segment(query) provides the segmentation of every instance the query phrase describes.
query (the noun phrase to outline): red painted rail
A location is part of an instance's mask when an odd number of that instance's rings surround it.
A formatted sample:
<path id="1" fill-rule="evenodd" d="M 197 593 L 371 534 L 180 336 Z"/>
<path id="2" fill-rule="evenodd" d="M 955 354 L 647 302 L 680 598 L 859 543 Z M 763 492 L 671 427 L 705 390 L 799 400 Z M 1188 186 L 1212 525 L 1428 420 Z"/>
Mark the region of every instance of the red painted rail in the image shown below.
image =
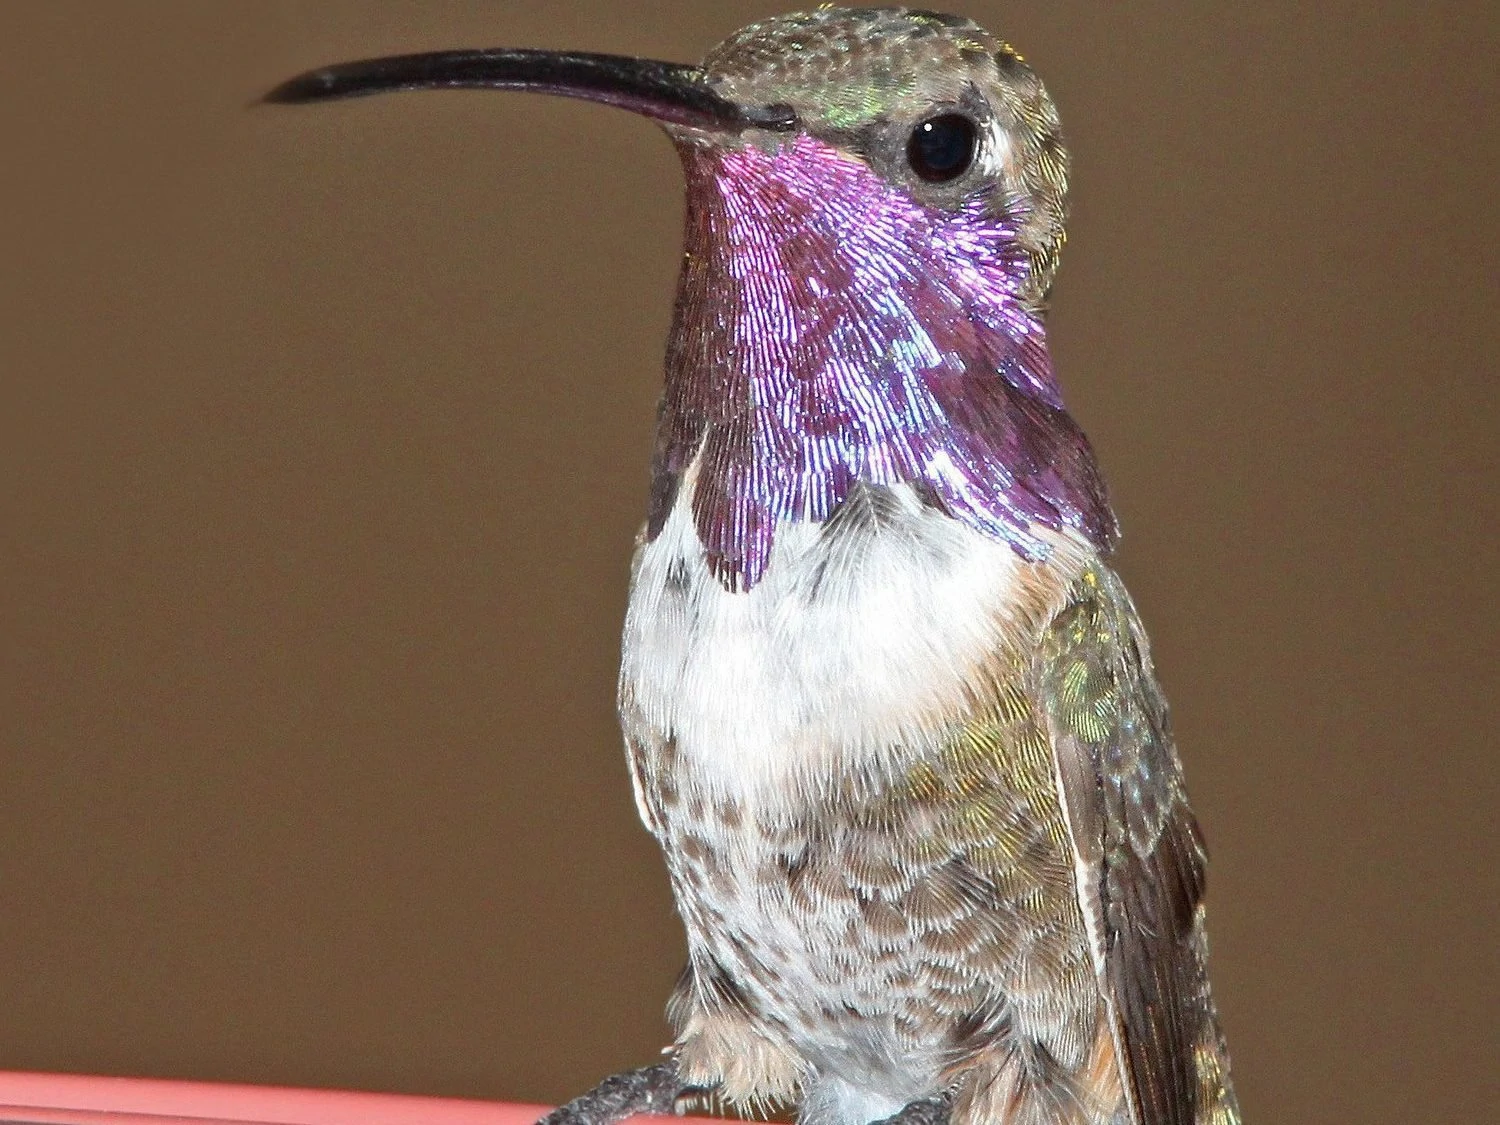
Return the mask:
<path id="1" fill-rule="evenodd" d="M 194 1122 L 222 1125 L 532 1125 L 548 1107 L 405 1095 L 238 1085 L 164 1080 L 0 1071 L 0 1122 L 45 1125 L 183 1125 Z M 639 1118 L 639 1122 L 670 1122 L 683 1125 L 684 1118 Z"/>

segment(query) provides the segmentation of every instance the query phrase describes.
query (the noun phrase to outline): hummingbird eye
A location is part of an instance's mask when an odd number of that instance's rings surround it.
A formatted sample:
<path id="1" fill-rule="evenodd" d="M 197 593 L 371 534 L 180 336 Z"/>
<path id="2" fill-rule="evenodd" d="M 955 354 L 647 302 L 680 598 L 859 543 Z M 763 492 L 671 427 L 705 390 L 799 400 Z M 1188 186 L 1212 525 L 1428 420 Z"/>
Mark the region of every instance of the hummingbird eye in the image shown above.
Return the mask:
<path id="1" fill-rule="evenodd" d="M 913 172 L 922 180 L 931 183 L 941 183 L 955 179 L 967 171 L 973 162 L 978 140 L 978 129 L 971 117 L 958 113 L 946 113 L 922 121 L 913 129 L 906 147 L 907 160 Z"/>

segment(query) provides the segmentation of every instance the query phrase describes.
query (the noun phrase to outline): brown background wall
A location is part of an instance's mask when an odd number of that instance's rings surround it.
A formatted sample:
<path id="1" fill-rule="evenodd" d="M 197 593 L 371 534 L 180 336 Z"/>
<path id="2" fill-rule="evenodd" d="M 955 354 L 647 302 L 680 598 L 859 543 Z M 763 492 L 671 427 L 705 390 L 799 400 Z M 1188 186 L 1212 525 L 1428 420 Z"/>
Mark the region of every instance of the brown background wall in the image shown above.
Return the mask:
<path id="1" fill-rule="evenodd" d="M 198 3 L 6 5 L 0 35 L 4 271 L 0 271 L 0 1066 L 294 1083 L 550 1100 L 654 1052 L 682 944 L 654 847 L 635 822 L 612 714 L 613 669 L 678 246 L 679 176 L 670 148 L 646 123 L 596 107 L 508 95 L 426 95 L 299 111 L 245 108 L 256 94 L 296 70 L 360 55 L 463 45 L 567 46 L 691 59 L 744 21 L 776 11 L 759 4 Z M 1211 906 L 1216 982 L 1249 1118 L 1261 1123 L 1476 1121 L 1493 1112 L 1495 1089 L 1496 153 L 1493 30 L 1460 6 L 987 4 L 967 9 L 1026 51 L 1058 98 L 1076 154 L 1076 213 L 1052 320 L 1054 348 L 1070 402 L 1098 445 L 1128 534 L 1121 563 L 1152 630 L 1197 805 L 1214 847 Z"/>

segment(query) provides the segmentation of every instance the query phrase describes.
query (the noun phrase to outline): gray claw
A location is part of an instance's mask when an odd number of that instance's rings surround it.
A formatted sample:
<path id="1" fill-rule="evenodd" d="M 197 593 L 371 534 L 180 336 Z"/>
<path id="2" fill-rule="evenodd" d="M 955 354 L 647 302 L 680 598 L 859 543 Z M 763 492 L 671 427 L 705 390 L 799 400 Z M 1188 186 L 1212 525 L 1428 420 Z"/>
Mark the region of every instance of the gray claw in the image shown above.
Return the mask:
<path id="1" fill-rule="evenodd" d="M 948 1125 L 952 1101 L 951 1095 L 945 1094 L 934 1097 L 918 1100 L 910 1103 L 897 1113 L 872 1125 Z"/>
<path id="2" fill-rule="evenodd" d="M 540 1119 L 537 1125 L 612 1125 L 636 1114 L 671 1115 L 677 1112 L 677 1101 L 685 1094 L 693 1092 L 681 1081 L 674 1062 L 665 1062 L 608 1077 L 590 1091 L 557 1108 Z"/>

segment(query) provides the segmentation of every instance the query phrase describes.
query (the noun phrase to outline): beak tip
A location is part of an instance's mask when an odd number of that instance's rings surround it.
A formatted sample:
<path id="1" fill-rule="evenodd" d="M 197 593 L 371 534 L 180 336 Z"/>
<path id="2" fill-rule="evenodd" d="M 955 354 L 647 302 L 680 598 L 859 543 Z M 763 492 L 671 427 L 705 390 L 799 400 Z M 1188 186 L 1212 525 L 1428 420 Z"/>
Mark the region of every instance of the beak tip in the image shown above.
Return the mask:
<path id="1" fill-rule="evenodd" d="M 308 72 L 281 83 L 259 98 L 261 104 L 272 104 L 291 105 L 308 103 L 337 95 L 337 75 L 330 70 L 324 69 Z"/>

